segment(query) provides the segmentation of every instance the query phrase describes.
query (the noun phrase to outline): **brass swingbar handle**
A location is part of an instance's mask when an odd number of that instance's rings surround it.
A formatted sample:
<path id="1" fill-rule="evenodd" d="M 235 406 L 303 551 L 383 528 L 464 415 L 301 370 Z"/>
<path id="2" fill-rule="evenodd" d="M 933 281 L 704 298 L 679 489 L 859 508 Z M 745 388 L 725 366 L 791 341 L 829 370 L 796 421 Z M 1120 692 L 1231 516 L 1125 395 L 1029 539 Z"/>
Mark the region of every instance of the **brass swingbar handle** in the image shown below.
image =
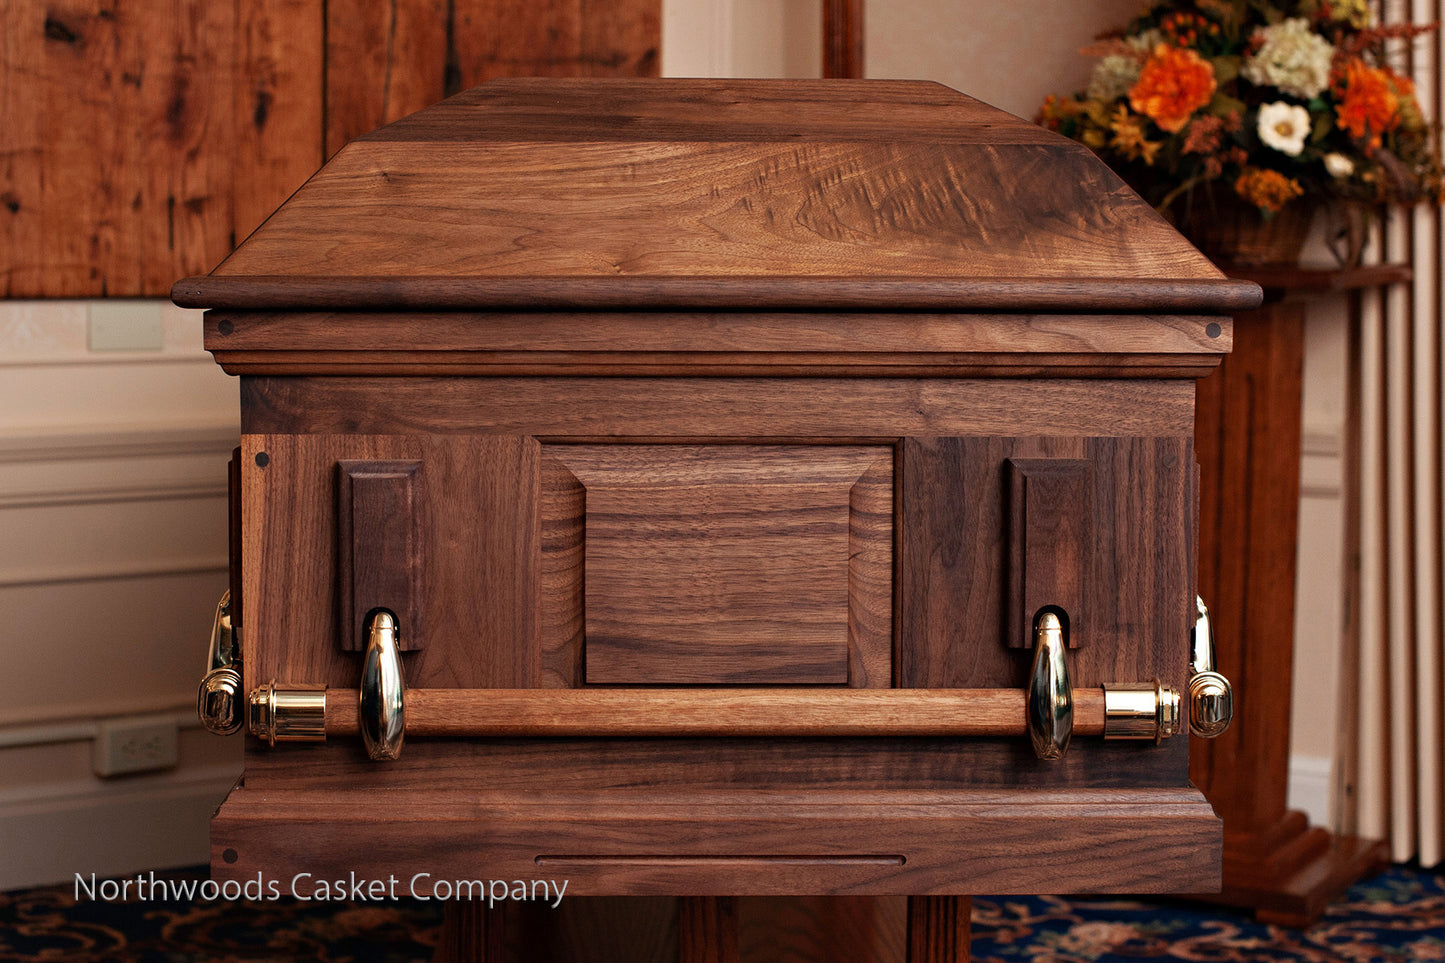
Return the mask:
<path id="1" fill-rule="evenodd" d="M 1028 734 L 1024 689 L 690 689 L 618 689 L 407 689 L 406 694 L 406 735 L 424 737 L 528 737 L 603 736 L 633 737 L 764 736 L 985 736 L 1016 737 Z M 335 689 L 325 691 L 325 735 L 354 737 L 359 731 L 358 695 L 355 690 Z M 1105 732 L 1105 692 L 1099 688 L 1074 690 L 1074 733 L 1094 737 Z"/>

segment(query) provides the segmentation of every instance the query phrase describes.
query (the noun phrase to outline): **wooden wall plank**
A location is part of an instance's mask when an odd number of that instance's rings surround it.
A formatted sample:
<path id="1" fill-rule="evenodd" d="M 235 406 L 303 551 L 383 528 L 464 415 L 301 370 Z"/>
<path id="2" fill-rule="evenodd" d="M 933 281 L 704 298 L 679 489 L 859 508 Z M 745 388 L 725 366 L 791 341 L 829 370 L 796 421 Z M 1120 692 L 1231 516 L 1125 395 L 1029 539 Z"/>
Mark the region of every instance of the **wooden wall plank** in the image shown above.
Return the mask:
<path id="1" fill-rule="evenodd" d="M 328 158 L 352 139 L 446 97 L 446 77 L 451 29 L 446 0 L 393 0 L 386 4 L 360 0 L 328 0 L 326 7 L 325 56 L 325 153 Z M 520 10 L 517 17 L 524 21 L 529 18 Z"/>
<path id="2" fill-rule="evenodd" d="M 211 270 L 345 141 L 487 78 L 510 75 L 657 75 L 660 0 L 584 5 L 578 0 L 396 0 L 388 5 L 339 0 L 8 0 L 0 12 L 0 298 L 165 296 L 175 279 Z"/>
<path id="3" fill-rule="evenodd" d="M 596 77 L 660 77 L 661 13 L 660 3 L 649 0 L 623 0 L 609 3 L 583 3 L 580 75 Z"/>
<path id="4" fill-rule="evenodd" d="M 237 3 L 234 144 L 235 177 L 231 186 L 234 210 L 233 243 L 241 242 L 323 163 L 323 40 L 325 29 L 322 0 L 241 0 Z"/>
<path id="5" fill-rule="evenodd" d="M 452 34 L 458 74 L 463 88 L 497 77 L 575 76 L 586 72 L 579 68 L 582 50 L 583 0 L 454 0 L 455 18 Z"/>
<path id="6" fill-rule="evenodd" d="M 7 142 L 0 171 L 0 296 L 21 297 L 154 294 L 167 290 L 177 276 L 207 270 L 229 250 L 231 217 L 229 144 L 216 134 L 230 127 L 233 12 L 232 4 L 154 0 L 53 4 L 23 0 L 5 5 L 0 52 L 0 124 Z"/>

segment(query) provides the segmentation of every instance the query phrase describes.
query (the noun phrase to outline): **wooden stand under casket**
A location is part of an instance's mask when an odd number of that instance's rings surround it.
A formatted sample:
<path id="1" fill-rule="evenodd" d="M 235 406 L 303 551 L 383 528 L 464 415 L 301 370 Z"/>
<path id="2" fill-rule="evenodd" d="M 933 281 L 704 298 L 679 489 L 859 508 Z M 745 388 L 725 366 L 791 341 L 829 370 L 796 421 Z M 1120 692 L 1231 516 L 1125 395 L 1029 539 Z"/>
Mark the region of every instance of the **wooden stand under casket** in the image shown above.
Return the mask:
<path id="1" fill-rule="evenodd" d="M 966 959 L 969 892 L 1197 892 L 1220 884 L 1220 823 L 1188 778 L 1188 737 L 1105 741 L 1105 686 L 1143 685 L 1160 706 L 1187 685 L 1194 609 L 1194 388 L 1231 345 L 1230 313 L 1259 303 L 1256 285 L 1226 279 L 1082 147 L 935 84 L 892 82 L 658 81 L 494 81 L 351 143 L 212 274 L 176 284 L 177 302 L 207 308 L 206 346 L 241 383 L 243 435 L 235 472 L 240 559 L 233 581 L 245 690 L 324 702 L 325 743 L 247 743 L 245 774 L 211 824 L 217 877 L 567 878 L 566 912 L 527 906 L 452 915 L 442 948 L 456 956 L 574 959 L 612 943 L 634 947 L 629 959 L 756 960 L 792 932 L 801 958 L 835 958 L 842 933 L 866 959 Z M 370 760 L 358 739 L 357 692 L 381 611 L 394 615 L 405 683 L 406 739 L 395 761 Z M 1049 611 L 1062 618 L 1075 733 L 1064 757 L 1045 762 L 1030 747 L 1024 692 Z M 625 898 L 594 913 L 580 897 Z"/>

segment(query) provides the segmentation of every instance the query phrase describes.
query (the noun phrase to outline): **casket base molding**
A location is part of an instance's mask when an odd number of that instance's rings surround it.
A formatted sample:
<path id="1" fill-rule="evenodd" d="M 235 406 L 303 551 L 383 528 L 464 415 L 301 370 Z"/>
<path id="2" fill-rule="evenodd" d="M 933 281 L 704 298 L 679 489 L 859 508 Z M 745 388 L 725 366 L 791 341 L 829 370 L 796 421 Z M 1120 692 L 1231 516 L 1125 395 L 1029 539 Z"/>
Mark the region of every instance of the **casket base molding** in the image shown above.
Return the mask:
<path id="1" fill-rule="evenodd" d="M 1196 788 L 1036 791 L 1025 797 L 1008 790 L 923 791 L 605 790 L 551 794 L 448 789 L 422 794 L 403 787 L 359 790 L 253 789 L 237 786 L 212 820 L 212 871 L 216 880 L 274 880 L 284 891 L 299 873 L 310 881 L 348 879 L 359 840 L 376 839 L 366 864 L 398 879 L 396 896 L 417 894 L 429 895 L 434 881 L 566 879 L 566 895 L 832 895 L 932 895 L 1028 892 L 1181 892 L 1214 890 L 1220 881 L 1221 823 Z"/>

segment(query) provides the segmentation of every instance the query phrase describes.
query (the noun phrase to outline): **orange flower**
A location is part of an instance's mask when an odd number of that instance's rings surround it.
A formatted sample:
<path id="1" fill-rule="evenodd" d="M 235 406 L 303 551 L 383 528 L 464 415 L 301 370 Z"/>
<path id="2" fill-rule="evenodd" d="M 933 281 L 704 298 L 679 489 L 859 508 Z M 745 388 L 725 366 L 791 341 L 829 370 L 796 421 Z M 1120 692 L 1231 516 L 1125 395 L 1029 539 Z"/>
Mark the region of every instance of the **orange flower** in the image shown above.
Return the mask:
<path id="1" fill-rule="evenodd" d="M 1384 70 L 1370 67 L 1357 58 L 1346 62 L 1342 71 L 1337 73 L 1334 79 L 1334 91 L 1340 102 L 1336 105 L 1337 125 L 1358 140 L 1367 142 L 1369 151 L 1381 147 L 1383 134 L 1396 126 L 1400 118 L 1400 104 L 1389 74 Z"/>
<path id="2" fill-rule="evenodd" d="M 1262 210 L 1278 213 L 1290 199 L 1303 196 L 1303 189 L 1297 181 L 1272 170 L 1257 168 L 1247 168 L 1235 182 L 1234 189 L 1239 196 Z"/>
<path id="3" fill-rule="evenodd" d="M 1216 89 L 1213 68 L 1194 51 L 1160 43 L 1141 70 L 1140 76 L 1129 92 L 1129 103 L 1134 110 L 1149 117 L 1163 130 L 1170 133 L 1180 132 L 1195 111 L 1209 103 Z"/>

